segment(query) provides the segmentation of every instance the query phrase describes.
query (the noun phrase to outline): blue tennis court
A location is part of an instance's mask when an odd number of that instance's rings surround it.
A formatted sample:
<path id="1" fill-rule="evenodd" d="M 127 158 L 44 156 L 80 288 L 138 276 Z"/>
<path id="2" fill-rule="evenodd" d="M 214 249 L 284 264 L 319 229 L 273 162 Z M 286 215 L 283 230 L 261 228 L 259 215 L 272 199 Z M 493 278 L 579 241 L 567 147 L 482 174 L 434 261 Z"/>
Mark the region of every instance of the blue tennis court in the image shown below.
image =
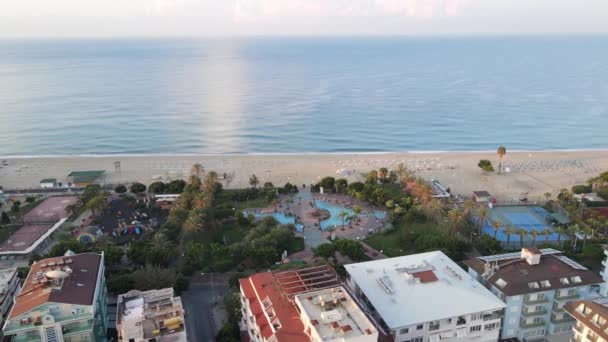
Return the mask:
<path id="1" fill-rule="evenodd" d="M 538 231 L 539 233 L 536 239 L 537 243 L 543 243 L 546 239 L 550 242 L 556 242 L 558 239 L 558 234 L 554 232 L 553 227 L 546 222 L 550 215 L 544 208 L 537 206 L 499 206 L 491 209 L 491 218 L 483 224 L 482 232 L 494 237 L 494 231 L 490 221 L 497 220 L 503 224 L 496 235 L 496 239 L 504 243 L 507 241 L 507 236 L 504 232 L 503 228 L 507 226 L 512 226 L 514 230 L 525 229 L 528 233 L 524 238 L 524 244 L 529 244 L 533 241 L 533 237 L 529 233 L 532 231 Z M 515 245 L 519 244 L 520 238 L 515 232 L 510 238 L 510 244 Z M 544 230 L 548 228 L 553 232 L 545 237 Z M 562 235 L 560 241 L 568 240 L 568 236 Z"/>

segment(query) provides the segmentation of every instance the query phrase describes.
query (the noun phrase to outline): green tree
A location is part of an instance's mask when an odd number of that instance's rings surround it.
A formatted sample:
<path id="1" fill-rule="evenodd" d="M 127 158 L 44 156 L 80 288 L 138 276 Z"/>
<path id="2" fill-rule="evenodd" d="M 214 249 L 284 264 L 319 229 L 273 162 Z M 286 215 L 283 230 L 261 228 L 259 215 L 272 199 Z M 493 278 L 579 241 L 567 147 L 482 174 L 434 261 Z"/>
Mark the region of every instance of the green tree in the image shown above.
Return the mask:
<path id="1" fill-rule="evenodd" d="M 450 209 L 447 214 L 450 233 L 451 235 L 455 234 L 458 229 L 461 225 L 462 224 L 463 216 L 461 212 L 459 210 L 455 209 Z"/>
<path id="2" fill-rule="evenodd" d="M 19 201 L 14 201 L 12 205 L 11 210 L 12 212 L 17 213 L 20 211 L 21 202 Z"/>
<path id="3" fill-rule="evenodd" d="M 516 233 L 516 232 L 515 228 L 509 225 L 508 225 L 502 229 L 507 238 L 506 244 L 509 246 L 511 237 L 512 234 Z"/>
<path id="4" fill-rule="evenodd" d="M 378 171 L 374 170 L 371 170 L 366 176 L 366 178 L 365 183 L 370 184 L 377 184 L 378 182 Z"/>
<path id="5" fill-rule="evenodd" d="M 26 203 L 30 204 L 34 202 L 35 202 L 36 198 L 31 196 L 27 196 L 29 197 L 26 197 L 25 202 L 26 200 Z"/>
<path id="6" fill-rule="evenodd" d="M 254 189 L 256 189 L 259 184 L 259 180 L 257 176 L 254 174 L 252 174 L 249 179 L 249 185 Z"/>
<path id="7" fill-rule="evenodd" d="M 145 291 L 153 289 L 159 289 L 173 287 L 177 278 L 177 274 L 175 270 L 170 268 L 165 268 L 148 265 L 133 272 L 132 275 L 134 288 L 141 291 Z"/>
<path id="8" fill-rule="evenodd" d="M 493 172 L 494 170 L 494 169 L 490 161 L 491 160 L 483 159 L 478 162 L 478 167 L 487 172 Z"/>
<path id="9" fill-rule="evenodd" d="M 500 145 L 497 149 L 497 154 L 499 158 L 498 172 L 499 174 L 501 173 L 502 163 L 504 157 L 507 153 L 507 148 L 502 145 Z"/>
<path id="10" fill-rule="evenodd" d="M 143 184 L 138 182 L 134 182 L 130 187 L 130 192 L 136 194 L 142 193 L 146 191 L 146 186 Z"/>
<path id="11" fill-rule="evenodd" d="M 354 214 L 358 215 L 361 214 L 362 210 L 362 209 L 359 205 L 355 205 L 354 204 L 353 209 Z"/>
<path id="12" fill-rule="evenodd" d="M 541 234 L 542 233 L 537 230 L 533 230 L 528 233 L 532 236 L 533 240 L 533 246 L 536 246 L 536 242 L 537 236 Z"/>
<path id="13" fill-rule="evenodd" d="M 89 200 L 97 196 L 101 193 L 101 189 L 100 185 L 96 184 L 89 184 L 91 185 L 87 185 L 80 196 L 80 198 L 81 202 L 86 204 Z"/>
<path id="14" fill-rule="evenodd" d="M 551 199 L 552 193 L 550 192 L 546 192 L 545 191 L 544 196 L 547 201 Z"/>
<path id="15" fill-rule="evenodd" d="M 11 223 L 9 215 L 5 212 L 3 211 L 1 215 L 1 218 L 0 223 L 4 225 Z"/>
<path id="16" fill-rule="evenodd" d="M 561 239 L 562 235 L 566 233 L 566 228 L 565 230 L 562 226 L 558 226 L 556 229 L 557 236 L 557 240 L 558 244 L 561 244 Z"/>
<path id="17" fill-rule="evenodd" d="M 335 188 L 335 178 L 333 177 L 325 177 L 321 179 L 318 185 L 323 188 L 325 192 L 330 192 L 334 190 Z"/>
<path id="18" fill-rule="evenodd" d="M 544 240 L 545 244 L 548 244 L 548 240 L 550 235 L 553 233 L 551 229 L 547 228 L 546 228 L 542 230 L 542 232 L 544 236 Z"/>
<path id="19" fill-rule="evenodd" d="M 151 183 L 148 187 L 148 192 L 156 194 L 161 194 L 165 192 L 166 184 L 160 181 L 158 181 Z"/>
<path id="20" fill-rule="evenodd" d="M 174 180 L 170 182 L 166 185 L 166 193 L 171 194 L 181 194 L 184 190 L 186 183 L 184 180 L 178 179 L 180 180 Z"/>
<path id="21" fill-rule="evenodd" d="M 385 183 L 386 183 L 388 178 L 389 172 L 387 168 L 385 167 L 381 167 L 378 171 L 377 175 L 380 182 Z"/>
<path id="22" fill-rule="evenodd" d="M 336 248 L 336 246 L 332 243 L 324 243 L 320 245 L 313 249 L 314 255 L 316 257 L 321 257 L 325 259 L 328 259 L 335 256 Z"/>
<path id="23" fill-rule="evenodd" d="M 492 228 L 494 232 L 494 239 L 496 239 L 498 231 L 499 231 L 502 224 L 500 221 L 496 220 L 491 220 L 490 222 L 492 226 Z"/>
<path id="24" fill-rule="evenodd" d="M 490 218 L 491 214 L 487 206 L 482 206 L 477 208 L 476 213 L 477 218 L 478 234 L 482 235 L 481 234 L 481 230 L 483 227 L 486 221 Z"/>
<path id="25" fill-rule="evenodd" d="M 348 217 L 348 213 L 345 211 L 341 211 L 338 213 L 338 217 L 341 219 L 342 223 L 342 226 L 344 229 L 346 221 Z"/>
<path id="26" fill-rule="evenodd" d="M 528 235 L 528 233 L 525 229 L 521 228 L 517 230 L 517 234 L 519 235 L 520 241 L 520 247 L 523 247 L 523 240 L 526 235 Z"/>
<path id="27" fill-rule="evenodd" d="M 126 193 L 127 191 L 127 189 L 125 185 L 119 184 L 114 189 L 115 192 L 121 194 Z"/>
<path id="28" fill-rule="evenodd" d="M 96 216 L 96 211 L 99 210 L 104 207 L 105 203 L 105 196 L 102 194 L 100 194 L 95 197 L 89 200 L 86 204 L 86 208 L 92 212 L 93 216 Z"/>
<path id="29" fill-rule="evenodd" d="M 204 175 L 205 171 L 204 167 L 199 163 L 194 163 L 191 169 L 191 176 L 200 179 L 202 179 Z"/>
<path id="30" fill-rule="evenodd" d="M 341 178 L 336 180 L 335 181 L 334 185 L 337 193 L 345 193 L 347 189 L 348 183 L 346 179 Z"/>

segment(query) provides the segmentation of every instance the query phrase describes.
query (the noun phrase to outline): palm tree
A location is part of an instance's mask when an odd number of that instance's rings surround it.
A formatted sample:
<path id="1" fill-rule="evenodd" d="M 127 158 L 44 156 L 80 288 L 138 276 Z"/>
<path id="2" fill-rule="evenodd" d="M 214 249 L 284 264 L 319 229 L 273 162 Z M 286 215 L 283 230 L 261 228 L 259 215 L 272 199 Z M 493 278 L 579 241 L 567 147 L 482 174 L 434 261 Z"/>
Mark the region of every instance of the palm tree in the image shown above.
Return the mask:
<path id="1" fill-rule="evenodd" d="M 472 213 L 475 208 L 476 204 L 475 200 L 473 198 L 469 198 L 465 200 L 463 204 L 463 217 L 467 219 L 469 219 L 470 218 Z"/>
<path id="2" fill-rule="evenodd" d="M 389 172 L 387 168 L 385 167 L 381 167 L 378 171 L 378 178 L 382 181 L 380 182 L 385 182 L 385 181 L 388 176 Z"/>
<path id="3" fill-rule="evenodd" d="M 358 205 L 354 205 L 352 211 L 353 209 L 354 214 L 358 215 L 361 214 L 362 210 L 362 208 Z"/>
<path id="4" fill-rule="evenodd" d="M 455 232 L 460 225 L 463 217 L 461 212 L 457 209 L 453 209 L 448 211 L 448 216 L 450 231 L 451 234 L 455 233 Z"/>
<path id="5" fill-rule="evenodd" d="M 532 235 L 533 241 L 533 246 L 536 246 L 536 240 L 537 236 L 541 233 L 537 230 L 533 230 L 528 234 Z"/>
<path id="6" fill-rule="evenodd" d="M 481 230 L 483 226 L 490 216 L 490 212 L 488 208 L 489 207 L 483 206 L 477 208 L 476 213 L 478 221 L 479 234 L 481 234 Z"/>
<path id="7" fill-rule="evenodd" d="M 205 171 L 203 166 L 199 163 L 194 163 L 191 169 L 191 175 L 198 177 L 199 179 L 203 177 L 204 171 Z"/>
<path id="8" fill-rule="evenodd" d="M 557 234 L 557 240 L 559 246 L 561 243 L 561 237 L 566 231 L 562 226 L 558 226 L 555 230 Z"/>
<path id="9" fill-rule="evenodd" d="M 545 192 L 544 195 L 547 201 L 551 198 L 552 194 L 551 192 Z"/>
<path id="10" fill-rule="evenodd" d="M 520 247 L 523 247 L 523 240 L 526 235 L 528 235 L 528 233 L 525 229 L 521 228 L 517 230 L 517 234 L 519 235 L 520 241 Z"/>
<path id="11" fill-rule="evenodd" d="M 516 233 L 516 231 L 514 227 L 510 225 L 509 225 L 503 228 L 504 235 L 505 234 L 507 238 L 506 244 L 508 248 L 509 244 L 510 246 L 510 239 L 512 234 Z"/>
<path id="12" fill-rule="evenodd" d="M 496 239 L 497 233 L 500 228 L 502 225 L 502 223 L 500 221 L 496 220 L 491 220 L 490 222 L 492 226 L 494 233 L 494 239 Z"/>
<path id="13" fill-rule="evenodd" d="M 553 233 L 550 228 L 545 228 L 542 232 L 544 235 L 544 240 L 545 244 L 549 244 L 548 243 L 549 236 Z"/>
<path id="14" fill-rule="evenodd" d="M 340 211 L 338 215 L 342 222 L 342 228 L 346 227 L 345 226 L 346 219 L 348 218 L 348 213 L 345 211 Z"/>
<path id="15" fill-rule="evenodd" d="M 497 149 L 497 154 L 499 158 L 498 172 L 499 174 L 501 173 L 502 161 L 507 152 L 506 147 L 505 147 L 502 145 L 500 145 Z"/>
<path id="16" fill-rule="evenodd" d="M 252 174 L 249 179 L 249 183 L 252 188 L 257 188 L 258 184 L 259 186 L 259 181 L 256 175 L 254 174 Z"/>

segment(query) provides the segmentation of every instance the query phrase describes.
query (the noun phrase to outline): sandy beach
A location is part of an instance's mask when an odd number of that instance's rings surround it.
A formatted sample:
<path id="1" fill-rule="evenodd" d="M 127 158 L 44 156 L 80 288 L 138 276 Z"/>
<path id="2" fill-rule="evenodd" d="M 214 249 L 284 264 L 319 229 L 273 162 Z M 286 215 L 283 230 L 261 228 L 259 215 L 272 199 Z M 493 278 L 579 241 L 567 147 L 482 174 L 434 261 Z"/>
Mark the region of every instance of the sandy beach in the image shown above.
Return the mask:
<path id="1" fill-rule="evenodd" d="M 361 180 L 361 174 L 381 167 L 392 168 L 401 163 L 426 179 L 436 179 L 451 189 L 452 193 L 469 194 L 474 190 L 487 190 L 493 195 L 502 199 L 516 198 L 526 191 L 530 197 L 540 197 L 546 192 L 558 193 L 559 189 L 581 183 L 603 171 L 608 170 L 608 151 L 553 151 L 549 152 L 509 152 L 503 162 L 503 167 L 507 168 L 503 174 L 484 174 L 477 166 L 479 159 L 488 159 L 495 163 L 499 160 L 494 152 L 385 153 L 305 154 L 225 155 L 152 155 L 136 156 L 44 157 L 2 158 L 0 173 L 0 184 L 6 189 L 39 187 L 40 180 L 47 178 L 56 178 L 58 182 L 66 182 L 67 175 L 72 171 L 93 170 L 105 170 L 105 176 L 99 182 L 112 183 L 126 183 L 136 181 L 148 184 L 156 180 L 166 181 L 186 177 L 194 163 L 200 163 L 208 170 L 233 175 L 232 180 L 227 186 L 232 188 L 247 187 L 250 174 L 256 174 L 262 183 L 268 181 L 281 185 L 287 182 L 298 184 L 310 184 L 325 176 L 340 177 L 337 170 L 346 170 L 351 174 L 345 177 L 350 181 Z M 120 162 L 120 167 L 116 167 L 116 162 Z"/>

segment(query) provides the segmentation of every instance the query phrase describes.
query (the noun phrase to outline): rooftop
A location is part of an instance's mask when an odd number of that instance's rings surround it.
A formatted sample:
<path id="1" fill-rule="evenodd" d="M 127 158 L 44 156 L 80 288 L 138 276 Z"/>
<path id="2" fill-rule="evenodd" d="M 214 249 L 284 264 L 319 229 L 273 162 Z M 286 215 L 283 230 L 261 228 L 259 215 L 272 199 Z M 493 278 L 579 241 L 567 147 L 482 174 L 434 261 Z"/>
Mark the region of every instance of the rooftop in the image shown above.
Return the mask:
<path id="1" fill-rule="evenodd" d="M 593 272 L 566 256 L 560 251 L 549 248 L 538 250 L 537 259 L 531 264 L 526 258 L 527 253 L 535 251 L 529 248 L 519 253 L 510 253 L 491 256 L 479 257 L 467 260 L 465 264 L 477 272 L 488 282 L 495 285 L 506 295 L 510 296 L 593 284 L 599 284 L 604 281 Z"/>
<path id="2" fill-rule="evenodd" d="M 346 270 L 352 280 L 356 283 L 385 322 L 389 328 L 394 329 L 419 323 L 454 317 L 466 314 L 498 310 L 504 308 L 505 304 L 475 280 L 442 252 L 436 251 L 426 253 L 345 265 Z"/>
<path id="3" fill-rule="evenodd" d="M 594 300 L 584 300 L 569 302 L 564 305 L 564 309 L 573 317 L 586 326 L 603 339 L 608 341 L 608 298 L 602 298 Z"/>
<path id="4" fill-rule="evenodd" d="M 484 190 L 480 191 L 473 191 L 473 194 L 477 197 L 489 197 L 491 196 L 489 192 Z"/>
<path id="5" fill-rule="evenodd" d="M 96 171 L 74 171 L 69 174 L 68 173 L 68 177 L 72 178 L 73 183 L 92 183 L 99 177 L 101 176 L 106 172 L 102 170 L 98 170 Z"/>
<path id="6" fill-rule="evenodd" d="M 40 181 L 41 184 L 51 183 L 55 184 L 57 183 L 57 179 L 55 178 L 45 178 Z"/>
<path id="7" fill-rule="evenodd" d="M 302 313 L 309 319 L 317 333 L 324 341 L 329 341 L 356 338 L 360 336 L 377 334 L 377 330 L 355 302 L 348 292 L 341 286 L 307 293 L 298 295 L 295 298 L 297 305 Z"/>
<path id="8" fill-rule="evenodd" d="M 20 292 L 15 298 L 15 302 L 8 319 L 17 317 L 43 304 L 48 302 L 83 305 L 92 305 L 96 287 L 99 270 L 103 260 L 103 255 L 91 253 L 86 253 L 75 255 L 43 259 L 33 264 Z"/>
<path id="9" fill-rule="evenodd" d="M 180 297 L 174 297 L 174 292 L 172 288 L 167 288 L 142 292 L 135 290 L 118 296 L 117 303 L 117 327 L 119 340 L 126 341 L 144 342 L 156 337 L 156 341 L 187 342 L 186 331 L 184 325 L 182 302 Z"/>
<path id="10" fill-rule="evenodd" d="M 309 338 L 304 332 L 304 327 L 299 314 L 293 301 L 294 296 L 311 291 L 334 287 L 340 284 L 334 270 L 327 266 L 319 266 L 302 269 L 277 272 L 268 272 L 258 273 L 246 278 L 240 279 L 240 283 L 243 294 L 249 302 L 256 323 L 263 337 L 267 339 L 274 335 L 280 341 L 284 340 L 292 342 L 309 342 Z"/>

